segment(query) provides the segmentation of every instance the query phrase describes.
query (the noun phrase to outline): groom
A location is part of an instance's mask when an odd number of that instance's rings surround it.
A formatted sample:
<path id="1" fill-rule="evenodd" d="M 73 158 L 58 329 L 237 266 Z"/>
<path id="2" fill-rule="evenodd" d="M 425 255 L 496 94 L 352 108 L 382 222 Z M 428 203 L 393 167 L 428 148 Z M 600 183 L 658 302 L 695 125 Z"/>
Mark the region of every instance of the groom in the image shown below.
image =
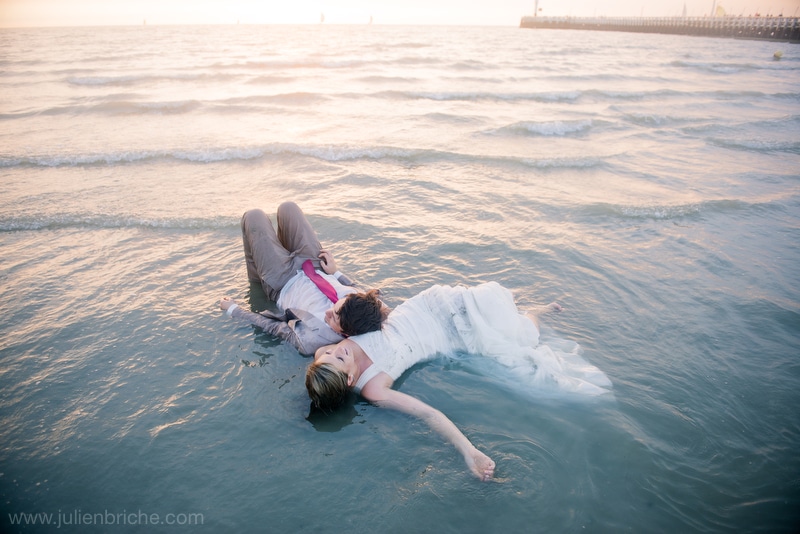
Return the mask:
<path id="1" fill-rule="evenodd" d="M 303 355 L 313 355 L 319 347 L 339 342 L 346 337 L 380 329 L 388 310 L 378 298 L 378 291 L 358 292 L 350 279 L 339 271 L 332 255 L 323 249 L 314 230 L 300 208 L 294 202 L 285 202 L 279 206 L 277 214 L 277 233 L 266 213 L 259 209 L 248 210 L 242 217 L 241 226 L 248 277 L 251 282 L 259 282 L 268 298 L 276 302 L 283 314 L 276 314 L 266 311 L 257 314 L 241 309 L 233 299 L 223 298 L 218 305 L 230 316 L 246 320 L 270 333 L 291 343 Z"/>

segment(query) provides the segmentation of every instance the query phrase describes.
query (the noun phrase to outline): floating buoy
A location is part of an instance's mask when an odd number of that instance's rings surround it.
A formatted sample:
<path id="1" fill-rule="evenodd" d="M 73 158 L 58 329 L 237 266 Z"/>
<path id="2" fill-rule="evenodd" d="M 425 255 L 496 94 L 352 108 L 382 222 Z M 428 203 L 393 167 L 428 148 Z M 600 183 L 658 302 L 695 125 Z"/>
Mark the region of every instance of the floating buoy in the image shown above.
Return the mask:
<path id="1" fill-rule="evenodd" d="M 781 50 L 777 51 L 773 54 L 773 58 L 776 60 L 780 60 L 781 59 L 783 54 Z"/>

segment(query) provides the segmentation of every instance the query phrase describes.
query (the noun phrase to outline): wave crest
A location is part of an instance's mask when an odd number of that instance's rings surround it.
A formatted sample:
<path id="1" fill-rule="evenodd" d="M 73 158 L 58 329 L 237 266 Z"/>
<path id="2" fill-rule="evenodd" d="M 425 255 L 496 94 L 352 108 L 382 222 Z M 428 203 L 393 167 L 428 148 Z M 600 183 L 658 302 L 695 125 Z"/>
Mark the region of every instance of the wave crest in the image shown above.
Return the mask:
<path id="1" fill-rule="evenodd" d="M 283 156 L 303 156 L 329 162 L 338 162 L 364 160 L 377 161 L 383 160 L 407 162 L 417 164 L 441 161 L 450 162 L 462 162 L 489 166 L 520 165 L 537 168 L 581 168 L 592 167 L 602 164 L 602 160 L 590 157 L 545 158 L 539 159 L 462 153 L 425 149 L 385 146 L 309 145 L 286 143 L 272 143 L 268 145 L 195 149 L 138 150 L 102 153 L 23 155 L 0 155 L 0 168 L 25 167 L 68 167 L 98 165 L 112 165 L 144 163 L 161 160 L 175 160 L 195 163 L 240 162 Z"/>
<path id="2" fill-rule="evenodd" d="M 132 228 L 185 229 L 206 229 L 211 230 L 233 228 L 237 228 L 240 220 L 235 217 L 225 217 L 219 216 L 207 218 L 153 218 L 117 215 L 97 214 L 77 214 L 63 213 L 32 216 L 6 217 L 0 217 L 0 232 L 36 231 L 43 230 L 53 230 L 71 228 L 111 229 Z"/>
<path id="3" fill-rule="evenodd" d="M 505 134 L 529 136 L 561 136 L 578 135 L 588 132 L 593 126 L 593 122 L 590 118 L 585 120 L 569 121 L 550 121 L 542 122 L 522 121 L 503 127 L 485 132 L 491 134 Z"/>
<path id="4" fill-rule="evenodd" d="M 589 215 L 630 219 L 675 220 L 716 213 L 726 213 L 771 207 L 769 203 L 753 203 L 735 199 L 720 199 L 700 202 L 670 205 L 618 205 L 603 203 L 598 203 L 590 205 L 585 208 Z"/>

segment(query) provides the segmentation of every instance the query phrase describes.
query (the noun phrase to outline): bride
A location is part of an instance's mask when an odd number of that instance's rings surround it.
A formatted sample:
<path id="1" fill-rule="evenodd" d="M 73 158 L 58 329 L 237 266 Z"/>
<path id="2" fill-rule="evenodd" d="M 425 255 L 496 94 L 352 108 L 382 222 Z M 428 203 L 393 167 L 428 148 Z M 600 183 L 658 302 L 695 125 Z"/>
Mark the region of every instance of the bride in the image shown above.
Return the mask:
<path id="1" fill-rule="evenodd" d="M 601 371 L 581 360 L 539 348 L 539 316 L 562 311 L 561 306 L 555 302 L 523 314 L 519 312 L 510 291 L 494 282 L 471 287 L 434 286 L 404 302 L 390 313 L 381 330 L 351 337 L 334 345 L 325 346 L 316 351 L 314 362 L 309 365 L 306 375 L 306 386 L 313 403 L 321 409 L 331 409 L 342 403 L 349 391 L 353 391 L 379 407 L 394 409 L 420 418 L 457 448 L 472 473 L 482 481 L 493 479 L 495 462 L 476 448 L 462 432 L 440 411 L 413 397 L 392 389 L 393 382 L 405 371 L 417 363 L 441 354 L 465 352 L 487 356 L 517 371 L 520 378 L 534 386 L 545 383 L 576 392 L 593 395 L 606 393 L 610 382 Z"/>

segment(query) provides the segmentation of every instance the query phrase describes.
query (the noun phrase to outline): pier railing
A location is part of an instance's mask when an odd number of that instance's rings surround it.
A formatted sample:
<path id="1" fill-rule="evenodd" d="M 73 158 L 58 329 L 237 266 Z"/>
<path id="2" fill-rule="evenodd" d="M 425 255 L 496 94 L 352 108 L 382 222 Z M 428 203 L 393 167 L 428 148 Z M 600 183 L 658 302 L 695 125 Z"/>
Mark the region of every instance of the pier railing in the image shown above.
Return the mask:
<path id="1" fill-rule="evenodd" d="M 736 17 L 732 16 L 718 17 L 592 17 L 540 17 L 526 16 L 521 19 L 520 28 L 557 29 L 579 29 L 586 30 L 673 34 L 778 41 L 796 43 L 800 43 L 800 17 Z"/>

